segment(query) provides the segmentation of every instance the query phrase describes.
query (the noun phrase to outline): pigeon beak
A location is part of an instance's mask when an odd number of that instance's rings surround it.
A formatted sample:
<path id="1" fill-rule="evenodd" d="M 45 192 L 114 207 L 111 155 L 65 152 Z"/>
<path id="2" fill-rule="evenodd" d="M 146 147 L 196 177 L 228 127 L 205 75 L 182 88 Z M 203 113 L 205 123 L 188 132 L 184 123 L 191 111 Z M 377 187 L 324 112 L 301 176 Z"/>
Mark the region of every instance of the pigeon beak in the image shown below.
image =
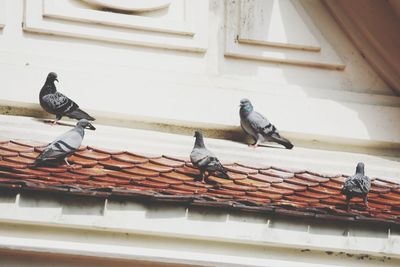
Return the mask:
<path id="1" fill-rule="evenodd" d="M 92 130 L 96 130 L 96 129 L 92 124 L 88 124 L 89 129 Z"/>
<path id="2" fill-rule="evenodd" d="M 55 81 L 59 82 L 57 78 L 55 78 Z"/>

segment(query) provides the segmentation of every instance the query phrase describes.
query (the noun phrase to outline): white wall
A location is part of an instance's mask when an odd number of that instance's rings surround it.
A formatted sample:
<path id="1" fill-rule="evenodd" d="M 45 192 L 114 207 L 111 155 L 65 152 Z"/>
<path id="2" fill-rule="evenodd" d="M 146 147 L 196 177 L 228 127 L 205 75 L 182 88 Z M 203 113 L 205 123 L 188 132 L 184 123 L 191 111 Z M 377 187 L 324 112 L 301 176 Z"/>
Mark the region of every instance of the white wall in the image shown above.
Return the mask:
<path id="1" fill-rule="evenodd" d="M 291 138 L 348 144 L 391 146 L 400 144 L 400 125 L 394 122 L 400 119 L 400 101 L 373 71 L 343 33 L 323 5 L 317 0 L 308 1 L 272 0 L 264 1 L 172 0 L 169 9 L 147 13 L 139 13 L 135 16 L 99 11 L 79 0 L 0 0 L 0 9 L 7 12 L 0 12 L 0 24 L 6 25 L 0 32 L 0 81 L 1 99 L 29 103 L 38 103 L 38 93 L 48 72 L 55 71 L 59 74 L 60 83 L 58 88 L 94 114 L 102 121 L 104 112 L 113 112 L 134 115 L 126 120 L 137 120 L 139 116 L 145 116 L 174 125 L 187 125 L 231 129 L 238 126 L 238 102 L 243 96 L 252 99 L 257 109 L 267 115 L 283 132 L 287 132 Z"/>
<path id="2" fill-rule="evenodd" d="M 399 232 L 392 229 L 389 235 L 387 228 L 310 221 L 298 219 L 272 217 L 266 214 L 252 214 L 192 207 L 188 208 L 174 204 L 148 204 L 129 201 L 93 199 L 79 197 L 24 193 L 19 195 L 3 191 L 0 197 L 0 260 L 0 266 L 32 266 L 30 253 L 36 253 L 37 263 L 49 264 L 49 259 L 55 259 L 52 266 L 64 266 L 72 262 L 84 267 L 85 262 L 98 261 L 106 257 L 105 262 L 116 262 L 116 266 L 126 266 L 122 263 L 118 264 L 118 260 L 184 264 L 206 266 L 295 266 L 303 267 L 344 266 L 398 266 L 400 258 L 400 241 Z M 16 259 L 5 255 L 9 253 L 24 253 Z M 49 254 L 53 254 L 46 262 L 44 257 Z M 76 257 L 85 257 L 79 261 Z"/>

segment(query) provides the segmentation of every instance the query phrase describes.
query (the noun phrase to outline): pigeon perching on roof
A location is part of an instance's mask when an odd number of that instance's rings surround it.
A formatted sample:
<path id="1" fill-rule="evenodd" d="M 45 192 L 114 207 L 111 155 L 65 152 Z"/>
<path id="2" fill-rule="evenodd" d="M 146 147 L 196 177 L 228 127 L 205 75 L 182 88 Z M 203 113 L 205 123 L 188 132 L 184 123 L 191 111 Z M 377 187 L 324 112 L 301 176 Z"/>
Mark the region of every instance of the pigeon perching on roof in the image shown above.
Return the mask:
<path id="1" fill-rule="evenodd" d="M 95 119 L 85 112 L 79 108 L 77 104 L 66 96 L 59 92 L 58 92 L 54 83 L 56 81 L 58 82 L 57 74 L 53 72 L 50 72 L 47 77 L 46 81 L 41 90 L 39 95 L 39 99 L 41 107 L 46 111 L 57 116 L 54 124 L 64 116 L 78 120 L 83 119 L 94 121 Z"/>
<path id="2" fill-rule="evenodd" d="M 365 176 L 364 169 L 364 163 L 361 162 L 357 164 L 356 171 L 355 175 L 347 177 L 344 183 L 341 192 L 346 196 L 347 210 L 351 209 L 350 208 L 350 202 L 351 198 L 355 197 L 359 197 L 363 198 L 365 206 L 368 208 L 368 197 L 367 195 L 371 188 L 371 181 L 369 177 Z"/>
<path id="3" fill-rule="evenodd" d="M 222 165 L 215 155 L 205 147 L 202 133 L 200 131 L 196 131 L 194 137 L 196 138 L 194 146 L 192 151 L 190 155 L 190 159 L 193 165 L 200 170 L 201 182 L 204 183 L 205 178 L 211 175 L 211 174 L 215 174 L 220 176 L 224 178 L 229 178 L 226 170 Z M 208 173 L 206 177 L 205 175 L 206 171 Z"/>
<path id="4" fill-rule="evenodd" d="M 85 128 L 93 130 L 97 129 L 86 119 L 82 119 L 78 121 L 75 127 L 57 138 L 44 149 L 36 159 L 34 163 L 35 166 L 42 166 L 48 164 L 59 163 L 63 161 L 68 165 L 70 165 L 68 161 L 67 162 L 67 157 L 73 154 L 80 146 L 83 140 L 85 133 Z"/>
<path id="5" fill-rule="evenodd" d="M 281 136 L 275 126 L 270 123 L 263 115 L 255 111 L 251 102 L 247 99 L 242 99 L 240 102 L 240 120 L 241 126 L 244 132 L 251 136 L 255 141 L 255 143 L 249 146 L 256 147 L 262 142 L 267 141 L 275 142 L 282 145 L 288 149 L 293 149 L 293 144 L 289 140 Z"/>

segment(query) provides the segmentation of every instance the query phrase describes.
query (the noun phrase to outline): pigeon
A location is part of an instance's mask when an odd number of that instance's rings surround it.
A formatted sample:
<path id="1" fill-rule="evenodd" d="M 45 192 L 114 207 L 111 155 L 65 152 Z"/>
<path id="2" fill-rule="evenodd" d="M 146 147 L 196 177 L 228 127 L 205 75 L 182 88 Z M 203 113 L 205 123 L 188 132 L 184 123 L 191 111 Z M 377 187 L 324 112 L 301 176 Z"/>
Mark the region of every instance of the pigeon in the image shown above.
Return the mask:
<path id="1" fill-rule="evenodd" d="M 270 141 L 275 142 L 282 145 L 287 149 L 292 149 L 293 145 L 290 141 L 280 135 L 278 131 L 275 126 L 270 123 L 264 116 L 259 113 L 255 111 L 251 103 L 248 99 L 242 99 L 240 102 L 240 120 L 241 126 L 244 132 L 252 136 L 255 141 L 255 143 L 250 146 L 255 148 L 264 141 Z"/>
<path id="2" fill-rule="evenodd" d="M 369 177 L 364 175 L 364 163 L 361 162 L 357 164 L 356 171 L 355 175 L 351 176 L 348 177 L 344 182 L 341 192 L 346 196 L 347 210 L 350 210 L 350 199 L 357 196 L 363 198 L 366 208 L 368 208 L 368 197 L 367 195 L 371 188 L 371 181 Z"/>
<path id="3" fill-rule="evenodd" d="M 80 146 L 83 140 L 85 132 L 84 129 L 87 128 L 93 130 L 97 129 L 86 119 L 82 119 L 77 122 L 75 127 L 57 138 L 44 149 L 36 159 L 33 166 L 40 166 L 45 165 L 48 163 L 57 163 L 63 161 L 68 165 L 70 165 L 68 161 L 67 162 L 67 157 L 74 153 Z"/>
<path id="4" fill-rule="evenodd" d="M 194 137 L 196 137 L 195 143 L 192 151 L 190 155 L 190 159 L 193 165 L 200 170 L 201 181 L 203 184 L 205 179 L 212 174 L 218 174 L 224 178 L 229 178 L 226 170 L 219 161 L 214 154 L 205 147 L 202 133 L 199 131 L 195 131 Z M 205 172 L 208 172 L 207 177 L 205 177 Z"/>
<path id="5" fill-rule="evenodd" d="M 58 81 L 56 73 L 50 72 L 47 77 L 46 81 L 41 90 L 39 95 L 39 99 L 41 107 L 46 111 L 52 114 L 56 115 L 56 119 L 53 124 L 56 124 L 58 120 L 65 116 L 79 120 L 84 119 L 94 121 L 95 119 L 85 112 L 81 110 L 77 104 L 72 100 L 57 91 L 54 81 Z"/>

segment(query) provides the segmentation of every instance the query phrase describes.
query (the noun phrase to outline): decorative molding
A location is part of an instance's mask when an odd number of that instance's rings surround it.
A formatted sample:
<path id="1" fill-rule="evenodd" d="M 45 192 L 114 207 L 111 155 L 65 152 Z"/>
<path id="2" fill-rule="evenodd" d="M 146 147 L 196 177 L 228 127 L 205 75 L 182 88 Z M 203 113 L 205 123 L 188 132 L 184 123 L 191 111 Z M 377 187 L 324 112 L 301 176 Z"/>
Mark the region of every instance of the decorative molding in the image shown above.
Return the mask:
<path id="1" fill-rule="evenodd" d="M 171 1 L 169 0 L 129 0 L 131 1 L 123 0 L 80 0 L 90 4 L 105 8 L 121 10 L 133 12 L 141 12 L 152 11 L 166 8 L 170 5 Z"/>
<path id="2" fill-rule="evenodd" d="M 6 23 L 6 0 L 0 0 L 0 29 L 4 28 Z"/>
<path id="3" fill-rule="evenodd" d="M 226 46 L 225 55 L 230 57 L 263 61 L 276 63 L 280 63 L 338 70 L 342 70 L 346 67 L 342 61 L 330 47 L 322 47 L 319 41 L 314 36 L 309 28 L 303 18 L 306 14 L 302 9 L 300 5 L 290 0 L 238 0 L 241 2 L 230 0 L 227 2 L 226 17 Z"/>
<path id="4" fill-rule="evenodd" d="M 173 18 L 158 18 L 136 15 L 122 14 L 78 7 L 70 4 L 68 0 L 41 0 L 31 1 L 25 0 L 25 4 L 24 31 L 56 35 L 126 44 L 196 52 L 205 52 L 208 44 L 208 23 L 204 23 L 208 20 L 208 0 L 204 1 L 189 0 L 177 1 L 175 6 L 180 5 L 181 11 L 181 15 L 174 14 Z"/>

